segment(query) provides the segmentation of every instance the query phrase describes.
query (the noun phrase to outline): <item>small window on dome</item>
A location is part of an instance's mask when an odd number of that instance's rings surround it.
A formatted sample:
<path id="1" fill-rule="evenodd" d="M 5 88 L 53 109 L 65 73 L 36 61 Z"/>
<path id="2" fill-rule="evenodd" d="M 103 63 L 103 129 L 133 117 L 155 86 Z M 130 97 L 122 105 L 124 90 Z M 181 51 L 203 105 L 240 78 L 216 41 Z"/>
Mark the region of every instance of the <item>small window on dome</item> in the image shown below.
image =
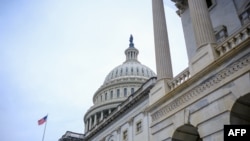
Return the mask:
<path id="1" fill-rule="evenodd" d="M 114 76 L 113 77 L 114 73 L 113 75 L 114 72 L 112 70 L 111 77 L 110 76 L 111 80 Z"/>
<path id="2" fill-rule="evenodd" d="M 107 93 L 105 93 L 105 100 L 107 100 Z"/>
<path id="3" fill-rule="evenodd" d="M 113 99 L 113 91 L 111 91 L 110 95 L 110 99 Z"/>
<path id="4" fill-rule="evenodd" d="M 120 91 L 121 90 L 117 89 L 117 98 L 121 97 L 120 96 Z"/>
<path id="5" fill-rule="evenodd" d="M 116 76 L 118 76 L 118 68 L 116 71 Z"/>
<path id="6" fill-rule="evenodd" d="M 127 97 L 127 88 L 124 88 L 124 97 Z"/>
<path id="7" fill-rule="evenodd" d="M 134 92 L 134 88 L 131 88 L 131 94 L 135 93 Z"/>
<path id="8" fill-rule="evenodd" d="M 142 67 L 142 74 L 144 77 L 144 69 Z"/>
<path id="9" fill-rule="evenodd" d="M 137 71 L 137 75 L 139 75 L 139 69 L 137 68 L 136 67 Z"/>

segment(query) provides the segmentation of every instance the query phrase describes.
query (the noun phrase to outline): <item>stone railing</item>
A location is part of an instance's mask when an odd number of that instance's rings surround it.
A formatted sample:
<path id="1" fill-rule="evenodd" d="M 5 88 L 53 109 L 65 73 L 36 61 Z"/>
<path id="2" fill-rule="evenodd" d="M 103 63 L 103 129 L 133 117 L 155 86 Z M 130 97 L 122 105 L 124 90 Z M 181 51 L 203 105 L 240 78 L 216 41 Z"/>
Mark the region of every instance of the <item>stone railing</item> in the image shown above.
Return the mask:
<path id="1" fill-rule="evenodd" d="M 216 51 L 220 52 L 219 53 L 219 56 L 223 56 L 226 53 L 234 48 L 241 43 L 242 43 L 248 39 L 250 38 L 250 23 L 247 24 L 240 29 L 239 32 L 234 33 L 236 34 L 233 34 L 230 36 L 223 42 L 216 47 Z"/>
<path id="2" fill-rule="evenodd" d="M 192 76 L 190 76 L 189 68 L 187 68 L 175 77 L 169 82 L 168 83 L 169 88 L 170 86 L 170 90 L 172 90 L 176 88 L 176 87 L 180 85 Z"/>

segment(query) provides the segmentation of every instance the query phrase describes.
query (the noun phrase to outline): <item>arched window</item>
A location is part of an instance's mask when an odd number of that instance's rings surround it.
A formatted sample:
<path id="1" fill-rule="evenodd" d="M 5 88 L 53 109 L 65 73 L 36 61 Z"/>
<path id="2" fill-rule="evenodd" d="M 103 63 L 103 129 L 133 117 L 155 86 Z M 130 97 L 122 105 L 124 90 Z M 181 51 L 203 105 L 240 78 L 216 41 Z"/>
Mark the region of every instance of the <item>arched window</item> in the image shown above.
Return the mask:
<path id="1" fill-rule="evenodd" d="M 249 125 L 250 123 L 250 93 L 247 94 L 238 98 L 233 105 L 230 113 L 230 124 L 235 125 Z"/>
<path id="2" fill-rule="evenodd" d="M 202 137 L 201 139 L 197 128 L 192 125 L 188 124 L 184 124 L 186 125 L 182 125 L 181 127 L 177 128 L 173 135 L 172 140 L 173 141 L 202 141 Z"/>

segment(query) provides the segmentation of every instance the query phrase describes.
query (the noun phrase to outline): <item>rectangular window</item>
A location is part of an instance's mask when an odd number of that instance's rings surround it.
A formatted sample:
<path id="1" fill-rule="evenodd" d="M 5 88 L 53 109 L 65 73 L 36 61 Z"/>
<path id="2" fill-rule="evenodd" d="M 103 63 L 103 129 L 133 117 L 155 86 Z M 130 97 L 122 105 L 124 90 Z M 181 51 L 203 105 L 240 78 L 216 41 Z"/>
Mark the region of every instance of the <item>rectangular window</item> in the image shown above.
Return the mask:
<path id="1" fill-rule="evenodd" d="M 134 88 L 131 88 L 131 94 L 135 93 L 134 92 Z"/>
<path id="2" fill-rule="evenodd" d="M 120 96 L 120 91 L 121 90 L 117 89 L 117 98 L 121 97 Z"/>
<path id="3" fill-rule="evenodd" d="M 127 97 L 127 88 L 124 88 L 124 97 Z"/>
<path id="4" fill-rule="evenodd" d="M 105 100 L 107 100 L 107 93 L 105 93 Z"/>
<path id="5" fill-rule="evenodd" d="M 111 91 L 111 96 L 110 96 L 112 100 L 113 98 L 113 91 Z"/>
<path id="6" fill-rule="evenodd" d="M 123 133 L 123 141 L 129 140 L 128 139 L 128 131 L 126 129 Z"/>
<path id="7" fill-rule="evenodd" d="M 142 121 L 140 121 L 136 123 L 136 133 L 140 133 L 142 130 Z"/>

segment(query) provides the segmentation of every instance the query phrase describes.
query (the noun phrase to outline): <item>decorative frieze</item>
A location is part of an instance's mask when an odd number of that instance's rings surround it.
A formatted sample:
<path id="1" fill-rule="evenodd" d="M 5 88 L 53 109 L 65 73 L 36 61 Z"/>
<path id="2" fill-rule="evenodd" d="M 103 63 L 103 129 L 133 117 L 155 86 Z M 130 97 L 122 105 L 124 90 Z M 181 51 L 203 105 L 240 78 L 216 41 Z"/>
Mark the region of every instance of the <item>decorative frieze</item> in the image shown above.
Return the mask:
<path id="1" fill-rule="evenodd" d="M 234 63 L 228 67 L 224 69 L 204 82 L 202 83 L 198 86 L 194 88 L 185 94 L 181 96 L 165 106 L 160 109 L 152 114 L 151 116 L 152 118 L 152 122 L 154 122 L 158 120 L 169 113 L 170 112 L 176 109 L 182 105 L 188 102 L 193 99 L 204 91 L 220 82 L 224 79 L 228 77 L 238 71 L 245 67 L 250 65 L 250 54 L 247 55 L 247 56 Z"/>

